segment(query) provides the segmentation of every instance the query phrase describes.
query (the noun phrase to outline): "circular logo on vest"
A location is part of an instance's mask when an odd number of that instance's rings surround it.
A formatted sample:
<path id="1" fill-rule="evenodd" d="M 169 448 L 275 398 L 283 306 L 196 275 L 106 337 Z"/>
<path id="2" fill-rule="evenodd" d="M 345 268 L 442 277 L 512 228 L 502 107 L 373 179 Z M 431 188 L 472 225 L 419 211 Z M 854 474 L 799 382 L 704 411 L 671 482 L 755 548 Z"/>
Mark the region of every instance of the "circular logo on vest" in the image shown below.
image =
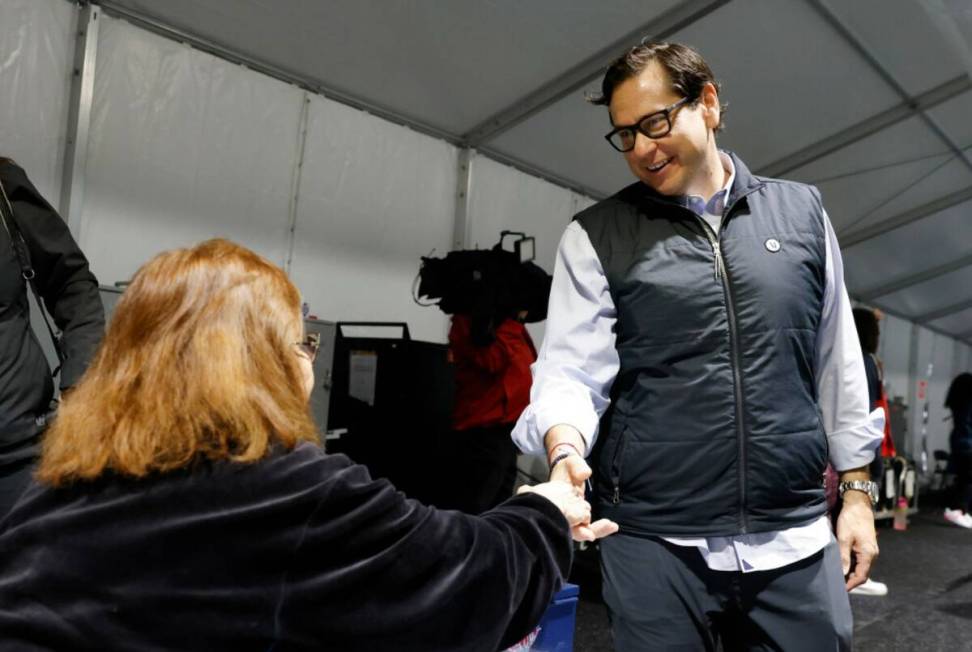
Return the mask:
<path id="1" fill-rule="evenodd" d="M 765 241 L 765 247 L 769 252 L 774 253 L 778 252 L 781 248 L 781 244 L 778 240 L 774 238 L 770 238 Z"/>

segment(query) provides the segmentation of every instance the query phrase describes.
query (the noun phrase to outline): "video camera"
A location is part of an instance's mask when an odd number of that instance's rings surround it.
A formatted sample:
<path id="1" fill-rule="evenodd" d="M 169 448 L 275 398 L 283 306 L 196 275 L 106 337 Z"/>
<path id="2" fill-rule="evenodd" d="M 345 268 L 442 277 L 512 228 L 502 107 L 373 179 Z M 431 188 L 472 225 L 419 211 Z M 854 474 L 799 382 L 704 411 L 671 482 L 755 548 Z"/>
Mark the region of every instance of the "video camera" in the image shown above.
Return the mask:
<path id="1" fill-rule="evenodd" d="M 532 261 L 535 255 L 535 240 L 521 232 L 502 231 L 500 241 L 491 249 L 461 250 L 449 252 L 444 258 L 423 257 L 417 280 L 416 301 L 424 305 L 437 305 L 444 313 L 471 315 L 474 319 L 495 325 L 507 318 L 517 318 L 520 312 L 526 312 L 523 322 L 539 322 L 546 318 L 552 277 Z M 516 237 L 512 252 L 504 248 L 504 239 Z M 436 300 L 431 303 L 421 303 L 420 298 Z"/>

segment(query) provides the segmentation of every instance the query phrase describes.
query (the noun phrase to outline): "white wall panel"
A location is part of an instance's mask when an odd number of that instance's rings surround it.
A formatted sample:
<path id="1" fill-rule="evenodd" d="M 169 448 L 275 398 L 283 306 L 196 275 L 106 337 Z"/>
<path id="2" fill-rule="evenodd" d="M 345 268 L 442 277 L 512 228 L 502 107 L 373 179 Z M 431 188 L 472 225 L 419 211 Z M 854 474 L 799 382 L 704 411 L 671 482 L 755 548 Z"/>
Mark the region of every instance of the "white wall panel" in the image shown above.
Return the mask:
<path id="1" fill-rule="evenodd" d="M 559 240 L 575 211 L 576 193 L 481 156 L 474 159 L 471 169 L 473 179 L 468 212 L 471 222 L 471 245 L 480 248 L 490 248 L 496 243 L 502 230 L 522 231 L 536 238 L 536 263 L 551 273 Z"/>
<path id="2" fill-rule="evenodd" d="M 886 315 L 880 324 L 880 336 L 878 354 L 883 363 L 885 375 L 885 386 L 889 397 L 900 396 L 907 402 L 909 398 L 910 381 L 909 376 L 909 353 L 911 330 L 912 326 L 910 322 L 890 315 Z M 903 445 L 903 440 L 896 436 L 896 442 Z"/>
<path id="3" fill-rule="evenodd" d="M 917 376 L 913 378 L 909 376 L 909 361 L 912 326 L 911 322 L 887 314 L 881 323 L 881 334 L 878 353 L 883 363 L 885 374 L 885 384 L 889 397 L 901 396 L 907 402 L 919 381 L 929 380 L 926 392 L 929 409 L 929 417 L 927 425 L 929 458 L 934 449 L 947 449 L 951 423 L 945 420 L 949 414 L 943 405 L 948 386 L 956 374 L 969 369 L 971 347 L 955 340 L 924 328 L 919 328 Z M 920 399 L 909 407 L 908 423 L 914 448 L 910 451 L 904 451 L 905 439 L 901 433 L 894 433 L 896 443 L 902 451 L 919 459 L 921 446 L 922 409 L 925 401 Z M 932 364 L 932 376 L 928 378 L 929 364 Z"/>
<path id="4" fill-rule="evenodd" d="M 318 317 L 335 321 L 407 321 L 415 339 L 445 341 L 447 319 L 437 308 L 422 308 L 412 301 L 412 284 L 422 257 L 433 251 L 442 256 L 451 248 L 458 154 L 455 147 L 326 99 L 313 96 L 309 109 L 306 144 L 301 176 L 292 275 Z"/>
<path id="5" fill-rule="evenodd" d="M 141 264 L 158 252 L 216 236 L 226 237 L 250 247 L 280 265 L 286 262 L 289 233 L 289 208 L 303 93 L 296 88 L 103 15 L 100 33 L 80 240 L 100 281 L 109 283 L 128 278 Z"/>
<path id="6" fill-rule="evenodd" d="M 918 362 L 918 377 L 913 382 L 928 380 L 926 399 L 928 403 L 929 415 L 927 424 L 929 469 L 933 463 L 931 457 L 933 451 L 937 449 L 948 450 L 948 437 L 951 427 L 951 422 L 946 420 L 950 413 L 944 406 L 945 395 L 952 378 L 953 362 L 955 352 L 955 340 L 922 328 L 919 337 Z M 918 400 L 912 412 L 910 421 L 913 427 L 915 448 L 914 455 L 917 460 L 921 452 L 922 400 Z M 928 377 L 929 365 L 933 365 L 931 377 Z"/>
<path id="7" fill-rule="evenodd" d="M 0 155 L 12 158 L 24 167 L 33 182 L 47 199 L 56 206 L 59 197 L 67 121 L 73 56 L 78 13 L 76 8 L 63 0 L 4 0 L 0 5 L 0 129 Z"/>
<path id="8" fill-rule="evenodd" d="M 479 155 L 471 167 L 473 181 L 470 196 L 469 210 L 471 242 L 473 247 L 490 248 L 496 243 L 502 230 L 522 231 L 536 238 L 536 263 L 552 274 L 557 247 L 564 230 L 574 214 L 593 202 L 588 198 Z M 543 322 L 527 326 L 539 349 L 545 329 Z"/>

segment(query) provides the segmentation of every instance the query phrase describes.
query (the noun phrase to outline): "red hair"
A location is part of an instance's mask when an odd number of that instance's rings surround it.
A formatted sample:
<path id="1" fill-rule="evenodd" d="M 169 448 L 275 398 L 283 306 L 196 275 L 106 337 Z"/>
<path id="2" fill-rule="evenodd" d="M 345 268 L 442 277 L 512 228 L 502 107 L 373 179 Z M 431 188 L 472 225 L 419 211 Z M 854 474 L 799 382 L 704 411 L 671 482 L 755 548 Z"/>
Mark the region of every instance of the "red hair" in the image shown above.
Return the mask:
<path id="1" fill-rule="evenodd" d="M 291 448 L 300 441 L 319 441 L 309 410 L 294 345 L 302 336 L 299 293 L 281 269 L 246 248 L 222 239 L 157 255 L 139 270 L 116 307 L 105 337 L 89 369 L 65 400 L 45 438 L 37 478 L 54 486 L 97 477 L 108 471 L 134 477 L 181 468 L 199 458 L 248 462 L 262 458 L 273 443 Z"/>

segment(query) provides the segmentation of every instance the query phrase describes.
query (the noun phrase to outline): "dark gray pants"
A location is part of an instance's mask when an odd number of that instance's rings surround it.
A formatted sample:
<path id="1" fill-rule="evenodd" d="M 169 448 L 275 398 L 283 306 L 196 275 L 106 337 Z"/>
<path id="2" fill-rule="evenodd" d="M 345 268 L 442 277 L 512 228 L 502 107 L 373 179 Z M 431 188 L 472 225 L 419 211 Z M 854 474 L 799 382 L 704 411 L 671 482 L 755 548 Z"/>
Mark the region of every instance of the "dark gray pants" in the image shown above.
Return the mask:
<path id="1" fill-rule="evenodd" d="M 773 650 L 818 652 L 851 649 L 852 616 L 843 578 L 838 547 L 835 541 L 813 556 L 780 569 L 746 573 L 709 570 L 697 548 L 677 546 L 656 538 L 641 538 L 617 534 L 600 541 L 605 600 L 609 609 L 616 651 L 627 652 L 715 650 L 720 642 L 724 650 Z"/>

